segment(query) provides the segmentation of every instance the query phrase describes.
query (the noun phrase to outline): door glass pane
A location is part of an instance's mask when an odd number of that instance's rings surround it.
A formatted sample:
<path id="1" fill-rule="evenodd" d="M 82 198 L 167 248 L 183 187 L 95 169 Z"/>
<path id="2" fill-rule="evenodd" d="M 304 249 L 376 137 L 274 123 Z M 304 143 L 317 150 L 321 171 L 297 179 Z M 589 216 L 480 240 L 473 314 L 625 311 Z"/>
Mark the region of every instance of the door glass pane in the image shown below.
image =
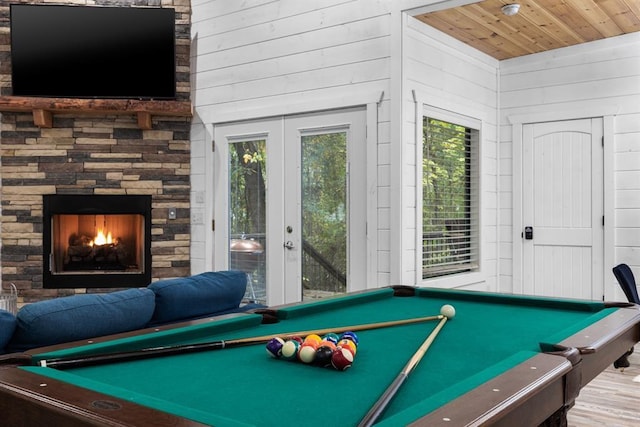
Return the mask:
<path id="1" fill-rule="evenodd" d="M 303 300 L 321 298 L 346 291 L 347 260 L 347 174 L 346 166 L 347 133 L 341 132 L 307 136 L 302 137 L 302 246 L 302 290 Z"/>
<path id="2" fill-rule="evenodd" d="M 266 303 L 266 171 L 265 140 L 249 141 L 234 142 L 229 145 L 229 198 L 229 221 L 229 250 L 229 268 L 244 271 L 248 274 L 247 292 L 245 296 L 245 300 Z"/>

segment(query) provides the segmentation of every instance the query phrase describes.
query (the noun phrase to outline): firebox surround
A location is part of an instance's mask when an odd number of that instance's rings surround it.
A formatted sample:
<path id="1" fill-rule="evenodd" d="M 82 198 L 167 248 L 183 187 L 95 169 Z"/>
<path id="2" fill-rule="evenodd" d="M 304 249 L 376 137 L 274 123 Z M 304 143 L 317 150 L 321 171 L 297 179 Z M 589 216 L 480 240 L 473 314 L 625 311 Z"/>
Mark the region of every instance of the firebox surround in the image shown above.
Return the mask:
<path id="1" fill-rule="evenodd" d="M 143 195 L 43 195 L 43 287 L 52 289 L 65 288 L 114 288 L 147 286 L 151 281 L 151 196 Z"/>

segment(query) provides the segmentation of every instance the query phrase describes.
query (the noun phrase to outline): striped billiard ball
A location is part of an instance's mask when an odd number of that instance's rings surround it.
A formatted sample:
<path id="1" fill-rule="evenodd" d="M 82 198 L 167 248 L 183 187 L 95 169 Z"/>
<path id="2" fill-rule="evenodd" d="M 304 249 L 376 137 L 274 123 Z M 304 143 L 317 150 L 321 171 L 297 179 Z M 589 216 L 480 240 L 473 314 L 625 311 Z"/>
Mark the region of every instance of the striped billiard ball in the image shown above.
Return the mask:
<path id="1" fill-rule="evenodd" d="M 354 359 L 352 352 L 344 348 L 338 347 L 333 353 L 331 359 L 331 363 L 334 368 L 340 371 L 343 371 L 351 367 Z"/>
<path id="2" fill-rule="evenodd" d="M 284 345 L 284 341 L 282 338 L 278 337 L 274 337 L 267 342 L 266 349 L 267 353 L 271 356 L 277 358 L 281 357 L 281 353 L 283 345 Z"/>
<path id="3" fill-rule="evenodd" d="M 294 360 L 297 358 L 297 354 L 300 346 L 299 342 L 295 340 L 287 340 L 283 345 L 281 352 L 281 357 L 287 360 Z"/>

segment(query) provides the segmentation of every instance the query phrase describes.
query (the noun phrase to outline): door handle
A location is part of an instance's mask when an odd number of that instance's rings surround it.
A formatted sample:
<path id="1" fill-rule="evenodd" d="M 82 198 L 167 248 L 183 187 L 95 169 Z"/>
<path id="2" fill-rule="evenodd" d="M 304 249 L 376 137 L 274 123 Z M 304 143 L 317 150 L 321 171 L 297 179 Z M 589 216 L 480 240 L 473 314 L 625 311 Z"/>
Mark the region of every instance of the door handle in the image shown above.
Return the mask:
<path id="1" fill-rule="evenodd" d="M 284 247 L 287 249 L 291 250 L 294 249 L 295 246 L 293 242 L 289 240 L 284 243 Z"/>

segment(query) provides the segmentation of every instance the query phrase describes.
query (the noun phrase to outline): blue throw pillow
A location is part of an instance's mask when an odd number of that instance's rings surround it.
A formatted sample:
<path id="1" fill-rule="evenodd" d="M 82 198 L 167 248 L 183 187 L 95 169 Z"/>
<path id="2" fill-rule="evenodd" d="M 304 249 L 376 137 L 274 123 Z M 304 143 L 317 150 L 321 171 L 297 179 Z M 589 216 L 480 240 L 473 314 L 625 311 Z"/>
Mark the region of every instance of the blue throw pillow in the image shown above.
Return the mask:
<path id="1" fill-rule="evenodd" d="M 147 286 L 156 294 L 155 311 L 152 320 L 153 324 L 170 322 L 224 312 L 238 307 L 245 293 L 247 282 L 246 273 L 239 271 L 229 270 L 227 271 L 207 272 L 184 278 L 166 279 L 155 282 Z"/>
<path id="2" fill-rule="evenodd" d="M 11 312 L 4 310 L 0 309 L 0 353 L 2 353 L 5 347 L 13 335 L 16 325 L 17 321 L 15 316 Z"/>
<path id="3" fill-rule="evenodd" d="M 7 348 L 11 351 L 22 351 L 32 348 L 79 340 L 129 331 L 145 327 L 151 318 L 155 307 L 155 294 L 147 288 L 133 288 L 104 294 L 82 294 L 42 301 L 26 305 L 17 313 L 17 327 Z"/>

